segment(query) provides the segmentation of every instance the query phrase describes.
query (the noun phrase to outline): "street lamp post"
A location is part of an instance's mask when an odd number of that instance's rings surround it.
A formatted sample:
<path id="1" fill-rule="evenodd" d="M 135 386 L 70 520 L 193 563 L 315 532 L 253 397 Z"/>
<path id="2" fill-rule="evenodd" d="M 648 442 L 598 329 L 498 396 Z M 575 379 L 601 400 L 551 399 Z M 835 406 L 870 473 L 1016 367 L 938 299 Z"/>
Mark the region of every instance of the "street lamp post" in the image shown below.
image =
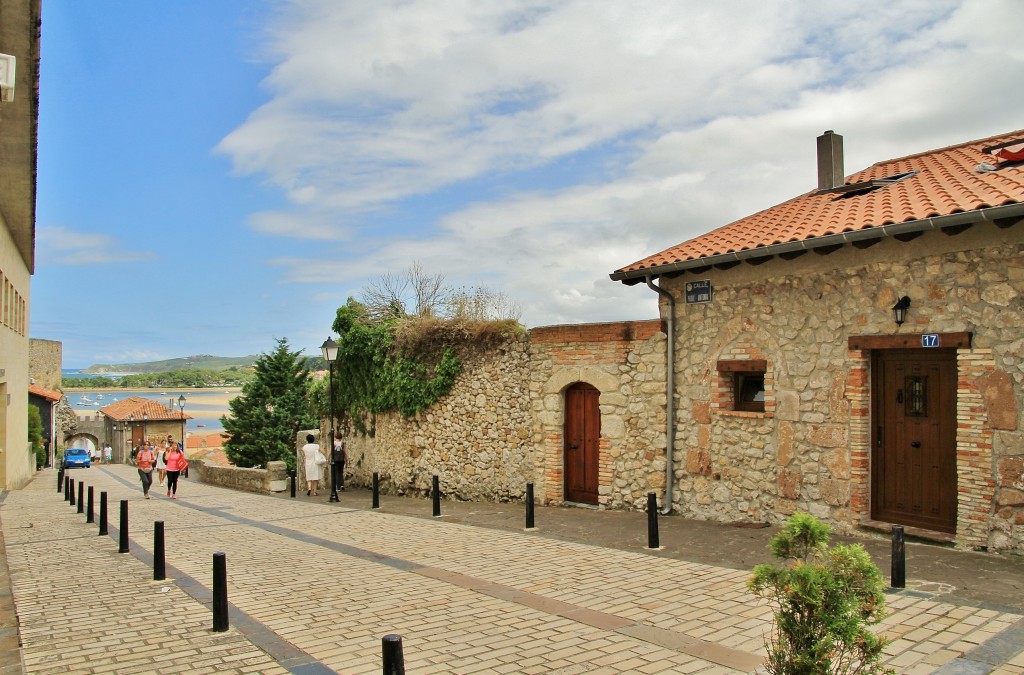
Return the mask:
<path id="1" fill-rule="evenodd" d="M 329 472 L 330 492 L 329 502 L 338 502 L 339 500 L 335 484 L 335 467 L 334 446 L 335 432 L 334 421 L 333 374 L 333 365 L 338 353 L 338 345 L 329 337 L 321 346 L 324 359 L 328 361 L 329 365 L 329 404 L 330 426 L 330 454 L 331 460 Z"/>
<path id="2" fill-rule="evenodd" d="M 185 454 L 186 445 L 185 426 L 185 418 L 183 410 L 184 410 L 186 399 L 182 393 L 177 400 L 178 405 L 181 416 L 181 450 L 183 457 Z M 187 465 L 183 475 L 187 478 Z"/>

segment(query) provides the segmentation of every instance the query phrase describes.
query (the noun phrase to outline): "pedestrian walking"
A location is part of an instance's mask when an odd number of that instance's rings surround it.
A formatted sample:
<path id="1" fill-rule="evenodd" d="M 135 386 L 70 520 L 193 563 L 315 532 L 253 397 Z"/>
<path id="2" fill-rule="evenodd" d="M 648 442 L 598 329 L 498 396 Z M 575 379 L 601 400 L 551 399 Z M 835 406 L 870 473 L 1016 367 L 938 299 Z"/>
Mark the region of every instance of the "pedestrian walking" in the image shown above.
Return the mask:
<path id="1" fill-rule="evenodd" d="M 111 463 L 112 459 L 112 449 L 109 443 L 104 446 L 103 453 L 103 463 L 107 464 Z"/>
<path id="2" fill-rule="evenodd" d="M 142 485 L 143 492 L 145 499 L 150 499 L 149 491 L 152 484 L 152 475 L 155 456 L 151 446 L 141 446 L 135 457 L 135 460 Z"/>
<path id="3" fill-rule="evenodd" d="M 156 468 L 160 487 L 164 486 L 167 475 L 166 456 L 171 436 L 168 436 L 168 440 L 163 443 L 163 447 L 158 450 L 157 453 Z"/>
<path id="4" fill-rule="evenodd" d="M 306 438 L 307 442 L 302 448 L 307 486 L 307 496 L 311 495 L 316 496 L 318 495 L 319 478 L 321 473 L 321 468 L 327 461 L 320 449 L 320 446 L 315 442 L 315 437 L 311 434 L 307 434 Z"/>
<path id="5" fill-rule="evenodd" d="M 345 442 L 339 435 L 334 442 L 333 453 L 332 457 L 334 474 L 333 475 L 334 486 L 339 490 L 345 490 L 344 477 L 345 466 L 347 459 Z"/>
<path id="6" fill-rule="evenodd" d="M 167 496 L 175 500 L 179 475 L 188 468 L 188 463 L 183 452 L 182 453 L 177 444 L 173 444 L 165 453 L 167 485 Z"/>

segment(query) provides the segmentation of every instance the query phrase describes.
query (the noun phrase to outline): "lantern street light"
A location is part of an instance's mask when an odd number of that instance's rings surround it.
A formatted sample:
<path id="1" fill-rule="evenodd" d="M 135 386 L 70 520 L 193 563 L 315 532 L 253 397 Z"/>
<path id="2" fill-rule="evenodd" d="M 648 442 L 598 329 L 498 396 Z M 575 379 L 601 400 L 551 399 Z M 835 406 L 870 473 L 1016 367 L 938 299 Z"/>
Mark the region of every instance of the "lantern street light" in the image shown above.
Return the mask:
<path id="1" fill-rule="evenodd" d="M 181 416 L 182 428 L 181 437 L 182 449 L 184 453 L 186 435 L 185 430 L 185 421 L 184 408 L 187 400 L 182 393 L 178 398 L 177 402 Z"/>
<path id="2" fill-rule="evenodd" d="M 334 446 L 335 433 L 334 420 L 333 375 L 333 366 L 338 354 L 338 345 L 329 337 L 321 346 L 323 357 L 329 364 L 329 404 L 330 426 L 330 444 L 331 462 L 329 471 L 330 493 L 329 502 L 338 502 L 339 500 L 335 485 L 335 467 Z"/>
<path id="3" fill-rule="evenodd" d="M 185 406 L 186 399 L 182 393 L 177 400 L 178 405 L 181 416 L 181 448 L 182 456 L 185 456 L 186 441 L 185 430 L 185 416 L 183 411 Z M 186 465 L 183 475 L 187 478 L 188 469 Z"/>

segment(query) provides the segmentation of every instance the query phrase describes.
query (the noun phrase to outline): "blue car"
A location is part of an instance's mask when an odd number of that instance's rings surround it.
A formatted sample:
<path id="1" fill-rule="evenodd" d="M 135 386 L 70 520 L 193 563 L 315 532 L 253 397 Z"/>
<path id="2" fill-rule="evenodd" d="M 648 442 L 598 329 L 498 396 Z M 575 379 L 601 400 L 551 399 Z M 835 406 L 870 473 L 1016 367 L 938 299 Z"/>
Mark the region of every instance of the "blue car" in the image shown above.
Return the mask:
<path id="1" fill-rule="evenodd" d="M 63 468 L 67 469 L 74 467 L 79 467 L 90 468 L 91 462 L 88 450 L 84 448 L 73 447 L 66 450 L 63 457 Z"/>

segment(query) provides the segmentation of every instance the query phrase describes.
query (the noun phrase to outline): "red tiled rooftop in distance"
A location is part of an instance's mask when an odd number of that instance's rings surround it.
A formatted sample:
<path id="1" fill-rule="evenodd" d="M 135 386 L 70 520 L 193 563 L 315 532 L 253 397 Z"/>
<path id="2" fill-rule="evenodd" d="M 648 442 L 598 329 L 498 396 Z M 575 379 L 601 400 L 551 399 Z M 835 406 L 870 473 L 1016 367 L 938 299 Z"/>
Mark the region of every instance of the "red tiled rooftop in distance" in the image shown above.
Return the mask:
<path id="1" fill-rule="evenodd" d="M 983 162 L 997 163 L 991 156 L 981 151 L 985 147 L 1024 137 L 1024 129 L 958 145 L 882 162 L 847 177 L 847 185 L 914 171 L 919 172 L 908 179 L 864 193 L 845 196 L 832 193 L 818 194 L 816 190 L 742 219 L 624 267 L 617 272 L 627 272 L 790 242 L 991 207 L 1019 203 L 1024 199 L 1024 166 L 1010 166 L 988 173 L 978 173 L 974 167 Z"/>
<path id="2" fill-rule="evenodd" d="M 192 419 L 192 417 L 177 410 L 173 410 L 157 401 L 137 396 L 131 396 L 123 400 L 101 407 L 100 412 L 114 420 L 120 421 L 127 420 L 132 415 L 136 421 L 141 421 L 145 413 L 147 421 Z"/>

